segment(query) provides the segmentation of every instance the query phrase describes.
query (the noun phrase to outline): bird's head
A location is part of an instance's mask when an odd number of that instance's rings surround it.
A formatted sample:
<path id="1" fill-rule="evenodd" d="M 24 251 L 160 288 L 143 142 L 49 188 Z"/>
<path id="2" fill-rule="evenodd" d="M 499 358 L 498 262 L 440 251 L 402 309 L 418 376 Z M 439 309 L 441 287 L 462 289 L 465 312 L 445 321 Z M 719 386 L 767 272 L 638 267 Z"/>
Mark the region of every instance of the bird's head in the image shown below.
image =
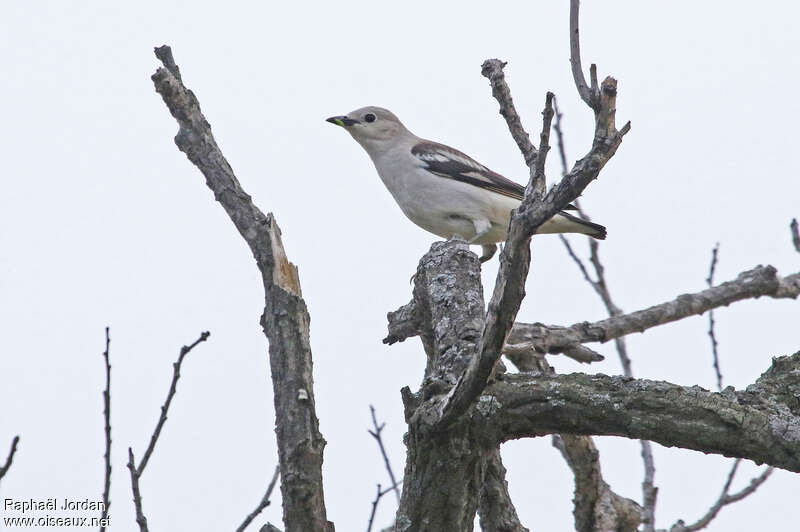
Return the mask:
<path id="1" fill-rule="evenodd" d="M 327 119 L 328 122 L 341 126 L 350 133 L 353 138 L 358 142 L 369 152 L 384 149 L 400 136 L 408 132 L 407 130 L 395 115 L 386 109 L 380 107 L 370 106 L 358 109 L 342 116 L 335 116 Z"/>

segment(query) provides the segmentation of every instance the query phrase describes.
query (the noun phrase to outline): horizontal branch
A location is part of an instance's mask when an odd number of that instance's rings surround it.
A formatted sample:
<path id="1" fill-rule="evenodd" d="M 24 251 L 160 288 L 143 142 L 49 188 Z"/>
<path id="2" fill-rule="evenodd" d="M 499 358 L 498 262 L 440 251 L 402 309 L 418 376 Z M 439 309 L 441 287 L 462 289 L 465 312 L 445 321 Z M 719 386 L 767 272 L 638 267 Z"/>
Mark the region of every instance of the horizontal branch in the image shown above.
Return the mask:
<path id="1" fill-rule="evenodd" d="M 784 277 L 779 277 L 775 268 L 771 266 L 759 266 L 751 270 L 740 273 L 735 279 L 693 294 L 683 294 L 673 300 L 641 310 L 590 323 L 585 321 L 568 327 L 547 326 L 540 323 L 529 324 L 515 323 L 507 341 L 511 343 L 531 342 L 541 353 L 559 353 L 570 347 L 587 342 L 604 342 L 636 332 L 643 332 L 650 328 L 672 322 L 739 301 L 764 296 L 775 298 L 797 298 L 800 293 L 800 272 Z"/>
<path id="2" fill-rule="evenodd" d="M 574 374 L 565 375 L 529 374 L 511 374 L 487 388 L 486 393 L 499 405 L 487 428 L 499 441 L 557 433 L 585 435 L 609 435 L 650 440 L 661 444 L 751 460 L 800 473 L 800 385 L 796 377 L 800 370 L 800 352 L 791 356 L 774 358 L 771 368 L 744 391 L 735 391 L 730 387 L 721 392 L 710 392 L 697 386 L 685 387 L 660 381 L 640 380 L 617 376 Z"/>

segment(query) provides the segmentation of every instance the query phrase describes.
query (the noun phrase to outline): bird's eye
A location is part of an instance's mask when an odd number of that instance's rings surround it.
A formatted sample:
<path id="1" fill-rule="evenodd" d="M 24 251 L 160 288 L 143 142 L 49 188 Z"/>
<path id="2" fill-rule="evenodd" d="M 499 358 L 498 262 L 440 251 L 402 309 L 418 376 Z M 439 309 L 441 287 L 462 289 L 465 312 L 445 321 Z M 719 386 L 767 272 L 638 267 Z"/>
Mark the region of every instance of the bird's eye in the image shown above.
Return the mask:
<path id="1" fill-rule="evenodd" d="M 364 120 L 369 123 L 373 122 L 376 120 L 376 116 L 374 115 L 375 114 L 369 113 L 364 116 Z"/>

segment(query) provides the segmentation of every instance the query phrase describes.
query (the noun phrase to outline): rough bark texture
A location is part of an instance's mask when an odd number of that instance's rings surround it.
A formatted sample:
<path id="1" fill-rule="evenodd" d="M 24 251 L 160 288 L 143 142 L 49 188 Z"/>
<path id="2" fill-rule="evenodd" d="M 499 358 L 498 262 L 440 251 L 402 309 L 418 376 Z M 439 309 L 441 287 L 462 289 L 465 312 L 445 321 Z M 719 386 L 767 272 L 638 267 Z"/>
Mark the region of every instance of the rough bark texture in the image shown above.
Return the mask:
<path id="1" fill-rule="evenodd" d="M 480 262 L 463 241 L 454 240 L 435 244 L 420 262 L 415 278 L 414 296 L 423 326 L 421 336 L 428 359 L 423 385 L 414 397 L 407 390 L 404 394 L 408 426 L 406 444 L 408 451 L 400 506 L 397 513 L 395 531 L 472 531 L 484 470 L 485 436 L 479 433 L 473 423 L 461 423 L 445 431 L 437 431 L 436 427 L 447 392 L 453 387 L 474 353 L 482 330 L 484 307 L 480 278 Z"/>
<path id="2" fill-rule="evenodd" d="M 642 521 L 642 507 L 634 501 L 620 496 L 613 492 L 602 476 L 599 459 L 599 454 L 590 436 L 562 435 L 554 435 L 554 445 L 562 454 L 573 472 L 575 480 L 574 511 L 576 530 L 580 532 L 601 532 L 613 530 L 620 532 L 633 532 L 637 530 Z"/>
<path id="3" fill-rule="evenodd" d="M 312 361 L 309 340 L 309 316 L 302 296 L 296 267 L 288 261 L 281 242 L 280 230 L 271 214 L 265 216 L 253 203 L 250 197 L 242 188 L 216 143 L 208 123 L 202 114 L 196 96 L 183 85 L 169 47 L 156 48 L 156 54 L 164 65 L 152 77 L 155 87 L 179 125 L 179 131 L 175 139 L 177 146 L 204 175 L 209 187 L 251 249 L 262 276 L 265 293 L 265 308 L 261 322 L 268 340 L 274 395 L 285 527 L 287 532 L 327 531 L 333 526 L 327 523 L 323 492 L 321 468 L 325 441 L 319 431 L 313 392 Z"/>
<path id="4" fill-rule="evenodd" d="M 674 446 L 733 457 L 744 458 L 800 473 L 800 352 L 791 356 L 775 358 L 771 367 L 752 385 L 739 392 L 730 387 L 717 394 L 696 386 L 685 387 L 665 382 L 586 374 L 552 375 L 506 375 L 485 392 L 497 402 L 498 410 L 492 418 L 493 430 L 500 441 L 558 432 L 582 435 L 613 435 L 654 441 L 666 446 Z"/>
<path id="5" fill-rule="evenodd" d="M 531 342 L 539 352 L 556 353 L 568 347 L 587 342 L 604 342 L 636 332 L 641 332 L 652 327 L 676 321 L 692 315 L 699 315 L 709 310 L 728 305 L 737 301 L 767 296 L 774 298 L 797 298 L 800 293 L 800 272 L 783 277 L 777 276 L 777 270 L 771 266 L 758 266 L 751 270 L 740 273 L 735 279 L 693 294 L 683 294 L 673 300 L 638 311 L 609 318 L 592 323 L 586 322 L 577 323 L 569 327 L 548 326 L 538 323 L 531 324 L 515 323 L 508 341 L 515 343 Z"/>
<path id="6" fill-rule="evenodd" d="M 580 361 L 588 362 L 603 359 L 591 357 L 593 352 L 580 344 L 588 342 L 605 342 L 633 333 L 642 332 L 653 327 L 673 322 L 739 301 L 764 297 L 797 299 L 800 294 L 800 271 L 781 278 L 773 266 L 758 266 L 739 274 L 735 279 L 695 293 L 681 295 L 673 300 L 644 309 L 594 322 L 580 322 L 567 327 L 534 323 L 515 323 L 508 337 L 504 352 L 523 372 L 539 368 L 528 357 L 546 353 L 554 354 L 570 352 L 572 357 Z M 413 301 L 396 311 L 388 314 L 388 335 L 383 342 L 391 344 L 419 334 L 419 321 Z M 587 349 L 585 356 L 580 348 Z"/>
<path id="7" fill-rule="evenodd" d="M 488 452 L 485 456 L 484 477 L 480 496 L 478 512 L 480 519 L 480 525 L 483 532 L 530 532 L 521 523 L 511 500 L 508 490 L 508 485 L 505 479 L 506 470 L 502 462 L 499 448 Z"/>

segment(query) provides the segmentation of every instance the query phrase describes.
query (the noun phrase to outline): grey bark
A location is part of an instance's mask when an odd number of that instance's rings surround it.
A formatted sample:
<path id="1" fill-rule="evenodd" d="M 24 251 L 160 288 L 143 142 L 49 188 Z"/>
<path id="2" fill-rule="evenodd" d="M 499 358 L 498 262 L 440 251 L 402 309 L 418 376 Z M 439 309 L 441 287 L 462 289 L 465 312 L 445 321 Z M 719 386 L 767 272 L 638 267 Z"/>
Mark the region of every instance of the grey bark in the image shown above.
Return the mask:
<path id="1" fill-rule="evenodd" d="M 506 479 L 506 470 L 502 462 L 499 448 L 488 452 L 484 459 L 484 474 L 479 503 L 478 512 L 480 520 L 480 525 L 483 532 L 530 532 L 521 523 L 511 500 Z"/>
<path id="2" fill-rule="evenodd" d="M 752 385 L 741 391 L 729 387 L 717 394 L 696 386 L 685 387 L 661 381 L 653 381 L 615 376 L 575 374 L 565 375 L 506 374 L 502 380 L 487 388 L 486 395 L 496 401 L 497 411 L 490 420 L 499 441 L 559 432 L 583 435 L 609 435 L 650 440 L 669 447 L 674 446 L 765 463 L 800 473 L 800 378 L 800 352 L 790 356 L 774 358 L 772 366 Z"/>
<path id="3" fill-rule="evenodd" d="M 395 523 L 396 531 L 472 531 L 483 475 L 485 454 L 494 448 L 472 423 L 464 422 L 440 431 L 437 427 L 447 392 L 455 385 L 477 348 L 483 323 L 484 304 L 480 281 L 480 262 L 463 241 L 454 240 L 444 243 L 435 243 L 420 262 L 415 278 L 414 297 L 422 326 L 420 335 L 428 360 L 423 383 L 418 393 L 413 395 L 406 388 L 404 394 L 408 432 L 406 436 L 407 456 L 401 500 Z"/>
<path id="4" fill-rule="evenodd" d="M 218 146 L 196 98 L 183 84 L 169 47 L 156 48 L 156 54 L 164 65 L 152 77 L 155 87 L 179 125 L 179 131 L 175 139 L 177 146 L 204 175 L 208 186 L 250 248 L 261 274 L 265 293 L 265 308 L 260 322 L 269 341 L 269 356 L 273 385 L 285 528 L 287 532 L 327 531 L 333 528 L 326 518 L 321 471 L 325 442 L 319 430 L 313 389 L 312 360 L 309 339 L 309 315 L 301 292 L 297 269 L 287 258 L 281 240 L 279 227 L 271 214 L 265 215 L 254 205 L 250 197 L 242 188 Z"/>
<path id="5" fill-rule="evenodd" d="M 783 298 L 796 299 L 800 294 L 800 271 L 780 278 L 773 266 L 758 266 L 739 274 L 735 279 L 695 293 L 681 295 L 673 300 L 630 313 L 615 316 L 594 322 L 580 322 L 567 327 L 534 323 L 515 323 L 507 339 L 512 352 L 520 357 L 521 370 L 531 370 L 538 366 L 526 366 L 523 346 L 527 346 L 531 354 L 542 353 L 554 354 L 577 348 L 588 342 L 604 342 L 625 336 L 632 333 L 640 333 L 650 328 L 676 321 L 739 301 L 765 296 L 778 299 Z M 388 335 L 383 341 L 390 344 L 401 341 L 418 334 L 418 321 L 413 301 L 396 311 L 388 314 Z M 588 354 L 585 361 L 592 361 Z"/>
<path id="6" fill-rule="evenodd" d="M 598 452 L 591 437 L 564 434 L 553 436 L 553 444 L 562 454 L 573 473 L 575 481 L 574 510 L 575 524 L 577 532 L 603 532 L 611 530 L 622 532 L 632 532 L 637 531 L 644 514 L 642 507 L 634 501 L 620 496 L 611 490 L 610 486 L 603 480 Z"/>

